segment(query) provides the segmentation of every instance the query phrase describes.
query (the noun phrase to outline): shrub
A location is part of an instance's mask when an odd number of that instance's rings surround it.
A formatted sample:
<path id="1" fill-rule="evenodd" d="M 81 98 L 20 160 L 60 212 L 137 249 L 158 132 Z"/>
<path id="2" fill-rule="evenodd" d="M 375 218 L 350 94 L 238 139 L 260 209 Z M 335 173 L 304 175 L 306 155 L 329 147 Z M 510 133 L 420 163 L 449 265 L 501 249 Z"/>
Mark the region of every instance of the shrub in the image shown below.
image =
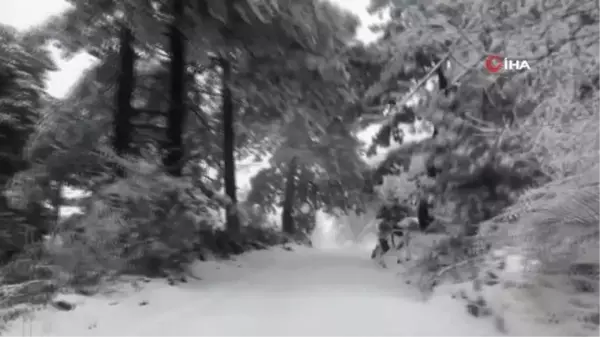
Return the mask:
<path id="1" fill-rule="evenodd" d="M 88 293 L 100 283 L 123 274 L 133 274 L 154 277 L 167 277 L 172 281 L 184 278 L 187 264 L 196 259 L 205 259 L 209 255 L 224 258 L 253 249 L 263 249 L 272 245 L 284 243 L 284 237 L 274 229 L 264 227 L 257 223 L 244 227 L 239 236 L 233 237 L 218 228 L 222 225 L 218 212 L 219 205 L 227 205 L 228 199 L 215 194 L 210 200 L 191 178 L 172 178 L 146 162 L 134 163 L 125 163 L 129 173 L 128 177 L 95 185 L 93 193 L 82 202 L 83 212 L 61 222 L 44 241 L 30 246 L 12 262 L 4 268 L 0 274 L 3 285 L 0 290 L 4 295 L 0 308 L 14 308 L 16 304 L 40 303 L 51 298 L 55 291 L 64 288 L 72 288 Z M 214 198 L 221 198 L 217 204 Z"/>
<path id="2" fill-rule="evenodd" d="M 584 335 L 597 334 L 600 308 L 599 297 L 599 220 L 600 186 L 597 167 L 572 177 L 564 178 L 526 192 L 500 215 L 481 224 L 480 235 L 467 239 L 453 236 L 436 245 L 429 255 L 422 258 L 412 272 L 420 277 L 420 288 L 430 291 L 432 286 L 447 278 L 458 283 L 469 281 L 466 291 L 461 289 L 461 297 L 467 300 L 469 307 L 475 306 L 496 317 L 496 322 L 513 334 L 557 333 L 563 335 Z"/>

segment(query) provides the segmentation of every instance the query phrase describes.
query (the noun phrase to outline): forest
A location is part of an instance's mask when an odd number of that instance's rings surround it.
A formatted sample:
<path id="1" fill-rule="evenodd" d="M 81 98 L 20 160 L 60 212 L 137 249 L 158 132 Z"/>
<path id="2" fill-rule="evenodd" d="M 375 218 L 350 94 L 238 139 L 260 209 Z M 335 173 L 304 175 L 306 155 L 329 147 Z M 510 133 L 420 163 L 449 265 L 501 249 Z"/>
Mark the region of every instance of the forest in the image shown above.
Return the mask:
<path id="1" fill-rule="evenodd" d="M 434 288 L 442 279 L 471 280 L 498 247 L 511 247 L 542 266 L 527 273 L 534 285 L 569 295 L 573 284 L 593 284 L 580 291 L 593 301 L 581 311 L 598 329 L 599 153 L 600 70 L 599 65 L 599 7 L 596 0 L 451 1 L 370 0 L 369 12 L 388 18 L 370 28 L 380 36 L 368 44 L 355 38 L 362 21 L 355 15 L 326 0 L 101 0 L 69 0 L 70 9 L 25 32 L 0 24 L 0 294 L 0 309 L 26 302 L 43 303 L 61 288 L 81 289 L 124 274 L 179 279 L 189 263 L 214 257 L 221 259 L 288 243 L 310 246 L 319 211 L 337 219 L 359 240 L 369 221 L 346 221 L 376 212 L 382 205 L 402 201 L 416 208 L 425 202 L 432 231 L 445 234 L 406 273 L 419 276 L 421 290 Z M 47 47 L 58 48 L 66 59 L 84 51 L 96 60 L 62 99 L 50 96 L 46 90 L 47 73 L 58 69 Z M 492 73 L 483 66 L 490 55 L 526 59 L 531 69 Z M 236 173 L 242 163 L 258 162 L 268 157 L 268 165 L 251 178 L 249 191 L 241 193 Z M 377 130 L 367 143 L 357 136 L 367 127 Z M 82 211 L 66 217 L 59 210 L 68 205 Z M 83 197 L 67 197 L 65 189 L 83 191 Z"/>

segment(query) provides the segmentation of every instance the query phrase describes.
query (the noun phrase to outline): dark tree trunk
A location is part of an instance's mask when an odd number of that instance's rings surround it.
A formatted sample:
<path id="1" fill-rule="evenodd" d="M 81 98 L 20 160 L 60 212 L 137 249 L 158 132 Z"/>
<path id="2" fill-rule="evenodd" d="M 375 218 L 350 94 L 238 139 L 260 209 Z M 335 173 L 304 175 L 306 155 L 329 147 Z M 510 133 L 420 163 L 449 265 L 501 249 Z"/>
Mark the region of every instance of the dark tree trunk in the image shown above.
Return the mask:
<path id="1" fill-rule="evenodd" d="M 418 205 L 417 216 L 419 223 L 420 230 L 423 231 L 427 230 L 428 228 L 435 219 L 432 215 L 431 217 L 429 210 L 430 206 L 428 201 L 424 199 L 420 199 Z"/>
<path id="2" fill-rule="evenodd" d="M 234 155 L 235 149 L 234 110 L 231 88 L 231 64 L 225 55 L 220 60 L 222 71 L 222 102 L 224 141 L 223 146 L 224 176 L 225 191 L 231 200 L 233 205 L 237 204 L 235 172 L 235 159 Z M 240 224 L 238 216 L 233 212 L 227 212 L 226 227 L 230 233 L 238 233 L 240 229 Z"/>
<path id="3" fill-rule="evenodd" d="M 168 173 L 173 176 L 181 176 L 183 165 L 183 125 L 185 117 L 185 46 L 184 37 L 180 30 L 179 25 L 181 23 L 184 13 L 184 7 L 183 0 L 174 0 L 173 5 L 173 21 L 170 26 L 169 35 L 171 60 L 170 65 L 170 107 L 167 120 L 167 139 L 166 154 L 164 158 L 163 163 Z"/>
<path id="4" fill-rule="evenodd" d="M 298 218 L 296 215 L 294 222 L 297 231 L 301 231 L 308 236 L 310 236 L 316 227 L 316 207 L 311 195 L 311 173 L 306 169 L 301 169 L 300 178 L 297 182 L 296 192 L 296 201 L 294 202 L 300 210 L 301 214 L 299 218 L 303 219 L 301 224 L 298 223 Z M 306 210 L 305 205 L 310 208 Z"/>
<path id="5" fill-rule="evenodd" d="M 295 199 L 296 189 L 295 179 L 296 175 L 297 167 L 297 159 L 295 156 L 289 163 L 288 171 L 286 179 L 286 183 L 285 190 L 284 201 L 282 213 L 282 228 L 285 233 L 290 234 L 294 234 L 295 230 L 295 226 L 293 216 L 293 208 Z"/>
<path id="6" fill-rule="evenodd" d="M 131 31 L 128 27 L 123 26 L 121 29 L 120 44 L 120 69 L 118 77 L 118 87 L 116 95 L 116 109 L 114 119 L 114 131 L 113 146 L 116 154 L 120 156 L 128 153 L 131 141 L 133 127 L 131 122 L 133 111 L 131 104 L 133 93 L 135 76 L 134 72 L 135 54 L 133 47 L 134 38 Z M 123 177 L 125 174 L 123 167 L 116 166 L 115 170 L 117 175 Z"/>

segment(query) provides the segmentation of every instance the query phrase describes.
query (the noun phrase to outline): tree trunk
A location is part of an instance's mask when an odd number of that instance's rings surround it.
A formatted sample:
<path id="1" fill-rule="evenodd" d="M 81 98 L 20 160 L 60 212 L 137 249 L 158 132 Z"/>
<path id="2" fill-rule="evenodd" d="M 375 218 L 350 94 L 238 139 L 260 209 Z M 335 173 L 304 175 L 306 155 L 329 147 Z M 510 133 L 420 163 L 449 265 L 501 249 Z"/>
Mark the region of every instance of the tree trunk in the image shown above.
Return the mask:
<path id="1" fill-rule="evenodd" d="M 241 226 L 237 212 L 235 212 L 237 201 L 235 173 L 235 132 L 234 127 L 235 119 L 232 92 L 231 88 L 232 84 L 232 67 L 229 54 L 230 50 L 231 31 L 234 19 L 233 16 L 235 12 L 234 3 L 235 0 L 224 0 L 225 10 L 225 24 L 221 30 L 221 34 L 225 43 L 225 47 L 221 51 L 219 57 L 219 61 L 222 72 L 222 99 L 223 131 L 224 135 L 223 144 L 224 179 L 225 191 L 231 201 L 231 206 L 227 209 L 226 224 L 226 228 L 230 235 L 235 238 L 240 234 Z"/>
<path id="2" fill-rule="evenodd" d="M 47 186 L 51 196 L 50 202 L 52 207 L 52 224 L 49 230 L 54 231 L 60 223 L 60 209 L 64 203 L 62 189 L 64 186 L 62 177 L 53 182 L 49 182 Z"/>
<path id="3" fill-rule="evenodd" d="M 121 27 L 120 46 L 119 52 L 120 54 L 120 69 L 118 79 L 118 87 L 116 95 L 116 108 L 113 125 L 114 131 L 113 146 L 116 154 L 120 156 L 128 153 L 131 141 L 133 128 L 131 120 L 133 113 L 131 102 L 134 86 L 134 73 L 135 53 L 133 47 L 134 38 L 130 29 L 125 26 Z M 125 173 L 122 167 L 117 166 L 115 169 L 117 176 L 124 177 Z"/>
<path id="4" fill-rule="evenodd" d="M 185 117 L 185 44 L 184 37 L 180 30 L 179 25 L 181 23 L 184 13 L 184 7 L 183 0 L 174 0 L 173 5 L 173 21 L 170 26 L 169 32 L 170 50 L 170 107 L 167 120 L 167 140 L 166 155 L 163 162 L 167 172 L 173 176 L 182 176 L 183 163 L 183 124 Z"/>
<path id="5" fill-rule="evenodd" d="M 221 56 L 220 63 L 222 70 L 222 97 L 223 101 L 222 105 L 224 136 L 223 150 L 224 172 L 224 181 L 226 193 L 232 201 L 232 205 L 236 205 L 237 201 L 235 171 L 235 156 L 234 158 L 235 146 L 234 113 L 233 100 L 231 89 L 231 65 L 226 56 Z M 228 211 L 226 221 L 226 228 L 231 233 L 238 233 L 240 230 L 240 223 L 237 213 Z"/>
<path id="6" fill-rule="evenodd" d="M 295 226 L 293 216 L 293 208 L 295 199 L 296 189 L 295 179 L 297 168 L 297 158 L 295 157 L 289 162 L 288 173 L 286 179 L 285 193 L 284 198 L 284 203 L 282 213 L 282 228 L 285 233 L 290 234 L 294 234 L 295 230 Z"/>

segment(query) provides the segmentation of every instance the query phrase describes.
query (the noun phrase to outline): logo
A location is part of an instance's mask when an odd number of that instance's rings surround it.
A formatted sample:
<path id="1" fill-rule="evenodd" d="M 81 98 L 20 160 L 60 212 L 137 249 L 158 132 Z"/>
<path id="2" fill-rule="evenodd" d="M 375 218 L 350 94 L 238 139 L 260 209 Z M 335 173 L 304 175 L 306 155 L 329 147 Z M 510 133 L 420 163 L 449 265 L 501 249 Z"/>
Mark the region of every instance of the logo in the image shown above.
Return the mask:
<path id="1" fill-rule="evenodd" d="M 485 60 L 484 67 L 491 73 L 497 73 L 501 71 L 515 71 L 530 70 L 531 68 L 527 60 L 521 59 L 506 58 L 496 55 L 488 55 Z"/>

